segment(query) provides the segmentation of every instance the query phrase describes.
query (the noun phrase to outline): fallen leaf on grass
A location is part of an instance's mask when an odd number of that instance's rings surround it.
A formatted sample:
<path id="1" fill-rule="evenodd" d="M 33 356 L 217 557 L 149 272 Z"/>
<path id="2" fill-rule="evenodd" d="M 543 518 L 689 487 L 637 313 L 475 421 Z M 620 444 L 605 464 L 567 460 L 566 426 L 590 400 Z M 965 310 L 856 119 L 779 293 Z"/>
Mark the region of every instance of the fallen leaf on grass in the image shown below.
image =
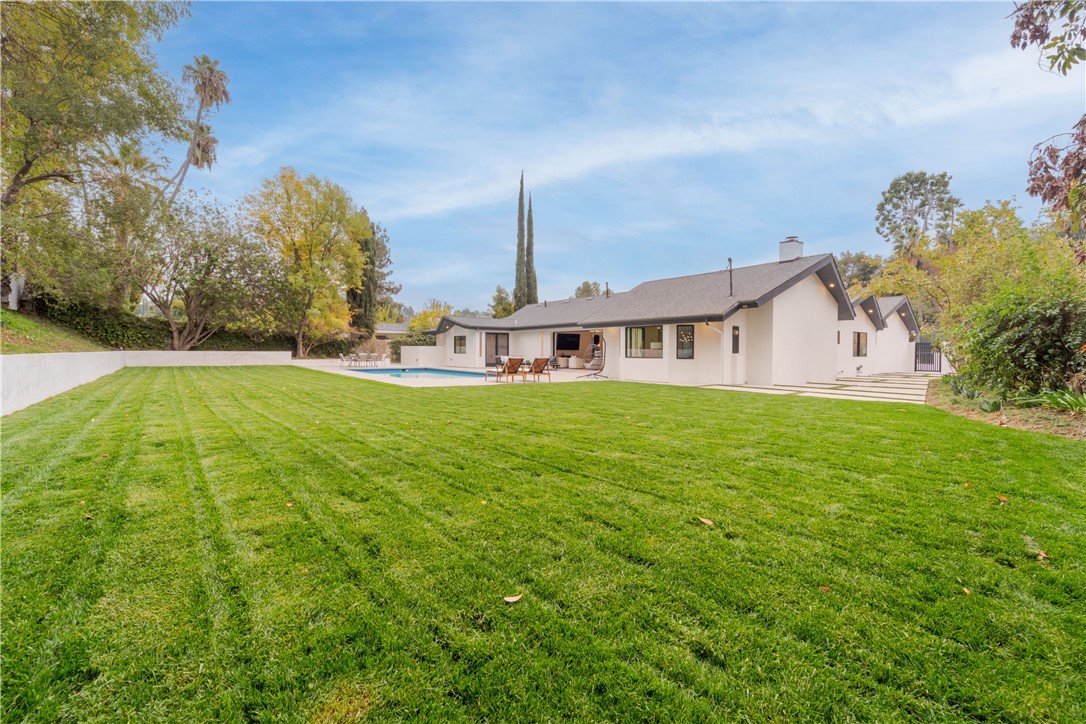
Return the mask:
<path id="1" fill-rule="evenodd" d="M 109 454 L 103 454 L 99 456 L 99 459 L 109 458 Z"/>
<path id="2" fill-rule="evenodd" d="M 85 505 L 85 501 L 84 500 L 80 500 L 78 504 L 81 506 Z"/>
<path id="3" fill-rule="evenodd" d="M 288 501 L 284 504 L 288 507 L 293 507 L 296 505 L 292 502 Z"/>
<path id="4" fill-rule="evenodd" d="M 698 517 L 698 520 L 704 524 L 708 526 L 713 526 L 715 525 L 713 521 L 709 519 L 702 517 Z"/>
<path id="5" fill-rule="evenodd" d="M 523 596 L 523 594 L 516 594 L 518 595 L 504 597 L 504 602 L 511 604 L 518 602 Z"/>
<path id="6" fill-rule="evenodd" d="M 820 590 L 824 592 L 829 592 L 832 590 L 827 586 L 819 586 Z"/>
<path id="7" fill-rule="evenodd" d="M 1049 558 L 1048 554 L 1043 550 L 1039 550 L 1037 554 L 1037 560 L 1042 563 L 1048 560 Z"/>
<path id="8" fill-rule="evenodd" d="M 1007 505 L 1009 500 L 1006 496 L 998 495 L 997 494 L 998 504 L 1001 508 L 1002 507 Z"/>
<path id="9" fill-rule="evenodd" d="M 623 418 L 628 420 L 632 418 L 629 416 L 623 416 L 625 417 Z"/>
<path id="10" fill-rule="evenodd" d="M 90 520 L 94 518 L 93 517 L 91 514 L 88 513 L 84 515 L 84 519 L 86 520 Z"/>
<path id="11" fill-rule="evenodd" d="M 488 501 L 484 499 L 484 500 L 481 501 L 481 504 L 484 505 L 488 504 Z"/>
<path id="12" fill-rule="evenodd" d="M 971 595 L 971 591 L 967 588 L 963 587 L 962 589 L 965 595 L 967 595 L 967 596 Z"/>
<path id="13" fill-rule="evenodd" d="M 964 487 L 967 489 L 971 488 L 971 483 L 966 482 Z"/>

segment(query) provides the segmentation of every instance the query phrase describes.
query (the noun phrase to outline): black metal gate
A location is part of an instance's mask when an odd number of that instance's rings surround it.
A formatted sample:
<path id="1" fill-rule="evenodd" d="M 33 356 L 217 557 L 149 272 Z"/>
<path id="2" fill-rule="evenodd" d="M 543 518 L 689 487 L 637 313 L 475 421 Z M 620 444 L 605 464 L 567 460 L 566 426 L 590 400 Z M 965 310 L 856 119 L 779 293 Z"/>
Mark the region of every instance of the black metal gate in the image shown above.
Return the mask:
<path id="1" fill-rule="evenodd" d="M 930 342 L 923 342 L 917 341 L 915 347 L 915 371 L 920 372 L 941 372 L 941 353 L 938 349 L 934 348 Z"/>

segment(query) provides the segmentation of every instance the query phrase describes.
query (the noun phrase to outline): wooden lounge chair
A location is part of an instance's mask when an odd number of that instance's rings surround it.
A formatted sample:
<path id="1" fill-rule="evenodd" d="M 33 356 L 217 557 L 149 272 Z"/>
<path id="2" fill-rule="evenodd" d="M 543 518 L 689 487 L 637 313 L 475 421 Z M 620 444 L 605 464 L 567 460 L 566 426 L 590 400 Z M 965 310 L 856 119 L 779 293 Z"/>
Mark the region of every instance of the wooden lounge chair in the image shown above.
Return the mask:
<path id="1" fill-rule="evenodd" d="M 512 376 L 516 374 L 524 374 L 519 372 L 521 366 L 523 362 L 523 358 L 515 357 L 510 357 L 505 363 L 500 365 L 494 369 L 488 369 L 484 376 L 484 380 L 490 375 L 494 375 L 497 381 L 501 381 L 504 376 L 512 382 Z"/>
<path id="2" fill-rule="evenodd" d="M 527 373 L 532 375 L 535 381 L 539 381 L 541 376 L 545 375 L 550 383 L 551 377 L 549 366 L 550 362 L 550 358 L 544 357 L 539 358 L 535 358 L 525 376 L 525 381 Z"/>

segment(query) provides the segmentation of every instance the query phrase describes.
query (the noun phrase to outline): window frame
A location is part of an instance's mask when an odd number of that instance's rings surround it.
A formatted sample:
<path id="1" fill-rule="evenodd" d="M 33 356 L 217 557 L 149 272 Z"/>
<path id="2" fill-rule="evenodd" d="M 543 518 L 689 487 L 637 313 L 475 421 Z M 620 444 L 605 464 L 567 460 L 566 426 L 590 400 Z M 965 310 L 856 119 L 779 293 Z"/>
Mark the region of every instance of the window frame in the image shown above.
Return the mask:
<path id="1" fill-rule="evenodd" d="M 454 343 L 454 347 L 453 354 L 466 354 L 466 341 L 467 335 L 454 335 L 453 341 Z"/>
<path id="2" fill-rule="evenodd" d="M 868 355 L 868 334 L 865 332 L 853 331 L 852 357 L 857 358 L 866 358 Z"/>
<path id="3" fill-rule="evenodd" d="M 695 358 L 695 325 L 691 324 L 676 324 L 676 359 L 687 360 L 691 360 Z M 689 340 L 688 349 L 684 349 L 683 340 L 684 329 L 689 331 Z M 689 353 L 684 355 L 684 351 Z"/>
<path id="4" fill-rule="evenodd" d="M 643 326 L 630 326 L 625 328 L 626 332 L 625 337 L 625 357 L 633 359 L 661 359 L 664 357 L 663 340 L 663 325 L 645 325 Z M 648 341 L 647 329 L 659 329 L 659 339 L 660 349 L 654 349 L 642 346 L 636 350 L 642 354 L 632 354 L 633 350 L 631 345 L 633 333 L 637 330 L 641 330 L 642 344 L 652 345 L 655 341 Z"/>

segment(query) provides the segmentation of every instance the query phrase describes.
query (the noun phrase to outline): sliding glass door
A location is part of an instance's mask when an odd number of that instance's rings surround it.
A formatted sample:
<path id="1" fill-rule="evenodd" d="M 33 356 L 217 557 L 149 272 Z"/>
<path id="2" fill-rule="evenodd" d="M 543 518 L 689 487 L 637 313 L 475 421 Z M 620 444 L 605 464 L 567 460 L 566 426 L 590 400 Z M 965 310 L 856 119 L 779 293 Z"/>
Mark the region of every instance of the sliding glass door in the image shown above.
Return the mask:
<path id="1" fill-rule="evenodd" d="M 509 333 L 486 333 L 485 340 L 485 345 L 486 365 L 493 365 L 498 363 L 498 357 L 508 357 L 509 353 Z"/>

